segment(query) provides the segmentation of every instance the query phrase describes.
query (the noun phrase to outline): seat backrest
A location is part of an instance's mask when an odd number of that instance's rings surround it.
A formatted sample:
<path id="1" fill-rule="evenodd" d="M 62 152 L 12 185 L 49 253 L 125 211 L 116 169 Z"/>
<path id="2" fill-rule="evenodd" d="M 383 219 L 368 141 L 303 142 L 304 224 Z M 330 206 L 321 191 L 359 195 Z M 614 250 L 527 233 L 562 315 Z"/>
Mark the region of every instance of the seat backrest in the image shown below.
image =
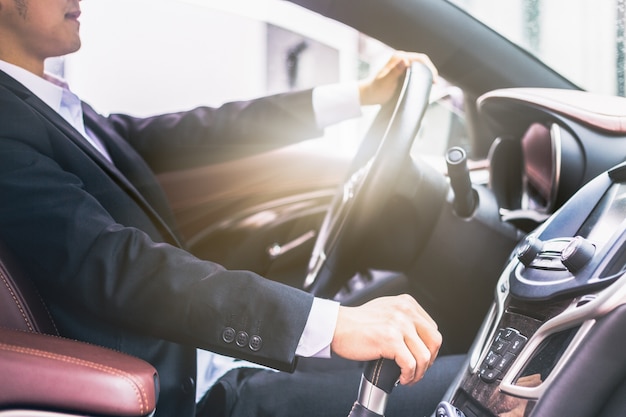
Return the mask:
<path id="1" fill-rule="evenodd" d="M 153 366 L 142 360 L 105 348 L 61 337 L 44 303 L 31 280 L 24 273 L 7 247 L 0 242 L 0 375 L 0 417 L 7 413 L 13 417 L 23 417 L 37 415 L 33 410 L 57 411 L 46 415 L 63 416 L 77 415 L 146 416 L 154 413 L 159 391 L 158 375 Z"/>
<path id="2" fill-rule="evenodd" d="M 58 335 L 58 331 L 45 305 L 31 280 L 26 275 L 19 266 L 8 248 L 0 241 L 0 326 L 7 328 L 54 335 Z"/>

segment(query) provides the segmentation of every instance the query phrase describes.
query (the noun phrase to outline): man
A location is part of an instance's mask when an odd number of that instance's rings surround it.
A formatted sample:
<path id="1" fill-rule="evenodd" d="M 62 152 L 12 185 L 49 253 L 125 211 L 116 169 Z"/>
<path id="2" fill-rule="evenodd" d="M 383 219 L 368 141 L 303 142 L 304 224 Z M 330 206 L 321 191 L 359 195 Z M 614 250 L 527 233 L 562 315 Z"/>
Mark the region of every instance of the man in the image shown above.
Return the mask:
<path id="1" fill-rule="evenodd" d="M 175 158 L 213 152 L 221 146 L 236 146 L 261 142 L 280 146 L 315 136 L 319 130 L 311 91 L 224 105 L 218 109 L 202 107 L 188 112 L 139 119 L 124 115 L 103 117 L 73 95 L 62 82 L 44 74 L 44 60 L 79 50 L 79 0 L 0 0 L 0 239 L 12 248 L 40 291 L 62 335 L 117 349 L 144 359 L 156 366 L 162 382 L 157 411 L 158 416 L 193 416 L 195 408 L 196 347 L 283 370 L 293 370 L 297 356 L 328 356 L 330 351 L 343 358 L 362 361 L 384 357 L 395 360 L 402 369 L 400 383 L 409 385 L 419 381 L 435 359 L 442 340 L 435 323 L 410 296 L 377 299 L 360 307 L 346 308 L 244 271 L 227 271 L 217 264 L 195 258 L 181 248 L 167 202 L 150 166 L 160 154 Z M 264 399 L 245 394 L 248 405 L 235 404 L 246 389 L 245 382 L 262 378 L 261 387 L 275 381 L 291 387 L 290 374 L 244 369 L 219 386 L 239 385 L 232 390 L 213 391 L 203 402 L 202 411 L 244 415 Z M 411 60 L 429 61 L 419 54 L 397 54 L 373 81 L 360 84 L 359 95 L 362 104 L 379 103 L 389 99 L 400 75 Z M 335 409 L 329 406 L 309 411 L 325 416 Z M 327 395 L 337 394 L 325 380 Z"/>

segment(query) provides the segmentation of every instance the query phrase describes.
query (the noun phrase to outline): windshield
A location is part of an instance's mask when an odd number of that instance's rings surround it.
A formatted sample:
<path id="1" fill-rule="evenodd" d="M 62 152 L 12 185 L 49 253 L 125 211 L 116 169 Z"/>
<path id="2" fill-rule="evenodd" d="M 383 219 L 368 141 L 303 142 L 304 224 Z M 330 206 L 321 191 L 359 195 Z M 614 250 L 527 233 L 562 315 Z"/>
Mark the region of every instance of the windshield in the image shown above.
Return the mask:
<path id="1" fill-rule="evenodd" d="M 600 93 L 625 96 L 624 68 L 624 4 L 626 0 L 505 0 L 449 0 L 487 25 L 541 60 L 546 64 L 585 90 Z"/>

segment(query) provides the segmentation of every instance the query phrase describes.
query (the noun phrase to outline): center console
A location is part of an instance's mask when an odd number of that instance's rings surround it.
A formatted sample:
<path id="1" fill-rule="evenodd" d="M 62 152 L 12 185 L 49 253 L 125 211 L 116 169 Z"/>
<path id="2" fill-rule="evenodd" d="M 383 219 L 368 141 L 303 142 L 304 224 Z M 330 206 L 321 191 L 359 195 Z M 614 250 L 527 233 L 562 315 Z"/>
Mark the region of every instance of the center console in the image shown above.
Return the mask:
<path id="1" fill-rule="evenodd" d="M 620 165 L 589 183 L 537 230 L 525 238 L 511 257 L 497 284 L 494 302 L 472 346 L 464 369 L 446 395 L 445 401 L 434 414 L 438 416 L 468 417 L 574 415 L 580 416 L 593 415 L 593 401 L 607 401 L 607 396 L 594 400 L 594 391 L 614 383 L 621 377 L 614 368 L 621 366 L 610 355 L 622 355 L 615 345 L 623 342 L 625 332 L 611 331 L 626 315 L 626 274 L 626 165 Z"/>

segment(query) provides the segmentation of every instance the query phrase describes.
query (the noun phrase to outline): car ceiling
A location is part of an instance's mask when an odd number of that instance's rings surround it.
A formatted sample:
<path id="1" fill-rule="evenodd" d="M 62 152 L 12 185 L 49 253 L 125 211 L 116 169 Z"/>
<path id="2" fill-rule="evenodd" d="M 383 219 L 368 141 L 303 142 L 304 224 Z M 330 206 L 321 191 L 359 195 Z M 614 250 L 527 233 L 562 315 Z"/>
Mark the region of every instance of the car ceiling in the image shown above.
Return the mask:
<path id="1" fill-rule="evenodd" d="M 483 93 L 497 88 L 518 87 L 544 87 L 577 89 L 575 85 L 547 67 L 527 53 L 468 16 L 465 12 L 448 2 L 443 0 L 287 0 L 346 24 L 385 43 L 398 50 L 413 50 L 427 53 L 438 68 L 442 76 L 476 97 Z"/>

